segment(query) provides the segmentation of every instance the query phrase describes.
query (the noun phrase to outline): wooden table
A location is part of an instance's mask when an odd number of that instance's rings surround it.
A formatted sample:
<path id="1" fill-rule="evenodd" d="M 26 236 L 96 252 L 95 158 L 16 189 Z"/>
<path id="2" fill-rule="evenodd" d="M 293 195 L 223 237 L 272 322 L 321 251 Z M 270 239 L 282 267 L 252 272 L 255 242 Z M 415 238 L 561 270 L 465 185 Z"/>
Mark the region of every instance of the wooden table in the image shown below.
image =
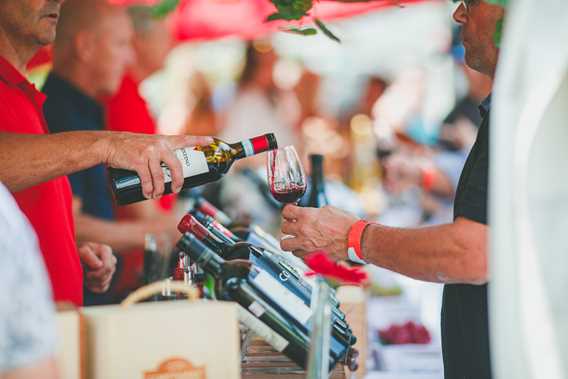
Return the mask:
<path id="1" fill-rule="evenodd" d="M 287 357 L 277 352 L 270 346 L 263 341 L 254 337 L 248 346 L 242 365 L 242 379 L 304 379 L 307 373 Z M 333 372 L 329 379 L 345 379 L 344 366 L 338 365 Z"/>

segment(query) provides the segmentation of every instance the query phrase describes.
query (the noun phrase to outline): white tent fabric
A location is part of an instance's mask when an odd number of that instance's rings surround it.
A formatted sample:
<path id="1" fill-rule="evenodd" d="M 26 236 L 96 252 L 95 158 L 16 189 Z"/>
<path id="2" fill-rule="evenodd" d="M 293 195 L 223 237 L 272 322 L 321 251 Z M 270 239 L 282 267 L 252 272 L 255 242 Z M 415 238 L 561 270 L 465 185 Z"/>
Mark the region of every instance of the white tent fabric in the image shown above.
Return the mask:
<path id="1" fill-rule="evenodd" d="M 568 378 L 568 229 L 568 117 L 568 2 L 564 0 L 513 0 L 509 10 L 493 100 L 492 122 L 490 220 L 491 224 L 490 293 L 492 360 L 496 378 L 535 379 L 539 378 L 554 379 Z"/>

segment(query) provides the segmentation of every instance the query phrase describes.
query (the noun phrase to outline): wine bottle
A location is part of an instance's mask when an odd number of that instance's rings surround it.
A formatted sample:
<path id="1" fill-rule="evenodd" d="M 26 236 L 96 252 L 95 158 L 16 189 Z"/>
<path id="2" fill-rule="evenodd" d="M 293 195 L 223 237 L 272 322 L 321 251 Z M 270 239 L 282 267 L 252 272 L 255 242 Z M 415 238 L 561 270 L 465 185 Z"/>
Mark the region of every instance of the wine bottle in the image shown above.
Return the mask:
<path id="1" fill-rule="evenodd" d="M 329 204 L 329 201 L 326 195 L 325 188 L 325 181 L 323 165 L 323 155 L 317 154 L 311 154 L 310 157 L 311 168 L 310 185 L 308 195 L 304 197 L 305 201 L 301 202 L 302 206 L 317 208 L 321 208 Z"/>
<path id="2" fill-rule="evenodd" d="M 216 220 L 212 217 L 201 212 L 195 209 L 192 209 L 189 214 L 193 216 L 199 223 L 203 225 L 213 234 L 219 239 L 223 241 L 230 242 L 237 242 L 240 240 L 234 234 L 224 227 Z"/>
<path id="3" fill-rule="evenodd" d="M 178 255 L 175 268 L 172 276 L 174 281 L 182 281 L 186 283 L 186 284 L 190 284 L 189 281 L 189 276 L 187 270 L 187 258 L 185 254 L 181 252 Z"/>
<path id="4" fill-rule="evenodd" d="M 175 152 L 183 168 L 184 182 L 183 188 L 191 188 L 220 179 L 230 168 L 235 161 L 247 157 L 277 148 L 277 142 L 274 134 L 270 133 L 241 142 L 230 144 L 215 138 L 212 144 L 205 146 L 197 146 L 193 148 L 178 149 Z M 128 170 L 109 168 L 109 174 L 112 191 L 119 206 L 145 200 L 142 190 L 140 178 L 136 172 Z M 162 164 L 165 181 L 165 194 L 171 193 L 171 175 L 168 167 Z"/>
<path id="5" fill-rule="evenodd" d="M 178 228 L 181 233 L 189 232 L 226 260 L 241 259 L 249 260 L 256 266 L 267 272 L 275 280 L 285 287 L 302 301 L 306 306 L 310 306 L 311 302 L 311 288 L 307 286 L 301 278 L 295 276 L 291 273 L 286 265 L 282 265 L 276 256 L 255 247 L 243 241 L 237 242 L 227 241 L 223 242 L 202 225 L 191 215 L 186 215 L 179 223 Z M 333 315 L 332 319 L 334 336 L 342 342 L 351 345 L 355 343 L 356 339 L 348 325 L 345 321 L 345 315 L 338 308 L 332 307 Z M 311 321 L 305 326 L 311 329 Z"/>
<path id="6" fill-rule="evenodd" d="M 287 298 L 275 300 L 262 295 L 252 282 L 250 275 L 253 267 L 250 262 L 241 260 L 226 261 L 212 251 L 192 234 L 187 233 L 178 241 L 178 247 L 189 255 L 191 259 L 201 266 L 204 270 L 214 276 L 217 281 L 216 290 L 217 298 L 231 301 L 235 301 L 272 330 L 278 337 L 278 350 L 287 356 L 300 366 L 306 368 L 306 359 L 309 347 L 309 339 L 306 333 L 295 323 L 290 315 L 277 311 L 274 307 L 274 303 L 278 301 L 289 302 Z M 338 360 L 331 356 L 329 364 L 330 370 L 334 367 Z M 347 348 L 343 356 L 347 356 Z"/>

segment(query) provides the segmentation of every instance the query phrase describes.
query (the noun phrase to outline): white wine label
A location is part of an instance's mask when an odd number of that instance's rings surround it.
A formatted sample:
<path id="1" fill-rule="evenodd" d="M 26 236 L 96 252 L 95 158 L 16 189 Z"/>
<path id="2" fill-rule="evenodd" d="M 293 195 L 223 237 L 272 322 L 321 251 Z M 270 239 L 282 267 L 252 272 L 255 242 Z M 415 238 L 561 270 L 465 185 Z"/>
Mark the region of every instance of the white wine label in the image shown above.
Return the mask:
<path id="1" fill-rule="evenodd" d="M 248 309 L 257 317 L 261 317 L 265 312 L 265 311 L 264 307 L 255 301 L 255 302 L 249 305 Z"/>
<path id="2" fill-rule="evenodd" d="M 255 155 L 254 147 L 253 146 L 251 141 L 249 140 L 245 140 L 241 142 L 244 152 L 245 152 L 245 156 L 248 157 Z"/>
<path id="3" fill-rule="evenodd" d="M 268 296 L 273 299 L 273 301 L 291 316 L 303 325 L 306 325 L 312 314 L 311 310 L 300 298 L 290 291 L 265 271 L 259 270 L 257 275 L 253 278 L 253 282 L 257 288 Z"/>
<path id="4" fill-rule="evenodd" d="M 238 305 L 238 315 L 239 321 L 256 334 L 275 349 L 276 351 L 281 352 L 288 346 L 289 342 L 284 338 L 280 335 L 274 331 L 264 323 L 256 318 L 242 307 Z"/>
<path id="5" fill-rule="evenodd" d="M 175 151 L 175 153 L 180 162 L 182 166 L 184 179 L 190 177 L 209 172 L 209 167 L 208 167 L 206 158 L 204 153 L 200 151 L 197 151 L 191 148 L 183 148 Z M 162 167 L 166 184 L 172 181 L 170 172 L 169 168 L 164 165 Z"/>

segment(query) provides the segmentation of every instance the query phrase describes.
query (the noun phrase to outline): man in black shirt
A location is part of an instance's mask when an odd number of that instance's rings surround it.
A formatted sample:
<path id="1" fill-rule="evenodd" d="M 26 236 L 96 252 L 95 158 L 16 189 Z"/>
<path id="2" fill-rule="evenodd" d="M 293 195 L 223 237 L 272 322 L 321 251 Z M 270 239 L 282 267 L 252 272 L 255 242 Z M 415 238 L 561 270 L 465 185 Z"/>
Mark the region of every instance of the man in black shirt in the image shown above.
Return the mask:
<path id="1" fill-rule="evenodd" d="M 281 241 L 282 249 L 293 251 L 300 256 L 316 250 L 326 251 L 337 260 L 349 259 L 360 263 L 366 261 L 420 280 L 445 283 L 442 317 L 443 349 L 446 379 L 482 379 L 491 378 L 487 301 L 487 237 L 488 233 L 487 220 L 489 145 L 489 98 L 481 106 L 483 121 L 478 133 L 477 139 L 464 167 L 456 193 L 453 224 L 415 229 L 391 228 L 376 224 L 370 224 L 330 207 L 320 209 L 304 208 L 288 205 L 283 210 L 282 233 L 292 236 Z M 462 27 L 462 37 L 466 51 L 466 62 L 469 67 L 486 75 L 494 77 L 499 51 L 494 42 L 496 26 L 504 16 L 504 8 L 482 0 L 463 0 L 459 5 L 453 17 Z"/>

